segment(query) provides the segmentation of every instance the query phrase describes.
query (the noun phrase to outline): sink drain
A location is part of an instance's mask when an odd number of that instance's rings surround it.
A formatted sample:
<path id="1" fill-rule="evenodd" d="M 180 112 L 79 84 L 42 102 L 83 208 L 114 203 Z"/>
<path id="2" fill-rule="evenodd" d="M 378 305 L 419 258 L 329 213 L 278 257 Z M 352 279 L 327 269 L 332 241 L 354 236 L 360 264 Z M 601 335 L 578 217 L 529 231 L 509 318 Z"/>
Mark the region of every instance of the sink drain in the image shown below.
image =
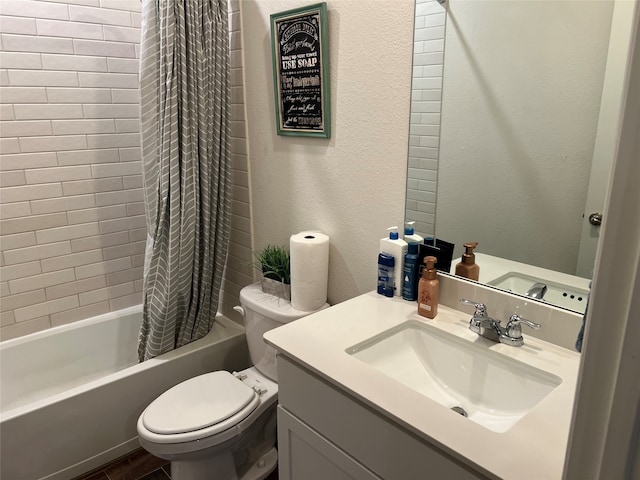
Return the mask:
<path id="1" fill-rule="evenodd" d="M 465 417 L 468 417 L 468 415 L 466 411 L 460 406 L 454 406 L 450 409 L 457 413 Z"/>

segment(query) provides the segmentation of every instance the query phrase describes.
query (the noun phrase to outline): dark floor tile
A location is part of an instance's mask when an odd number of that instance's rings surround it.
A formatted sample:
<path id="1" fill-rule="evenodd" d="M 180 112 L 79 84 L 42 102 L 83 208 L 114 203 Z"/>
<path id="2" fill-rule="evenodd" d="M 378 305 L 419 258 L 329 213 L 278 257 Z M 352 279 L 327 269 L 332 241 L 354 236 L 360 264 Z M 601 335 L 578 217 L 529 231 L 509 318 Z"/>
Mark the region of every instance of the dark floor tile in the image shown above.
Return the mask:
<path id="1" fill-rule="evenodd" d="M 144 450 L 140 449 L 118 461 L 113 464 L 106 467 L 105 472 L 110 480 L 138 480 L 146 475 L 159 469 L 163 466 L 168 463 L 167 461 L 153 456 Z"/>
<path id="2" fill-rule="evenodd" d="M 162 468 L 161 468 L 142 477 L 138 480 L 170 480 L 170 478 L 165 472 Z"/>
<path id="3" fill-rule="evenodd" d="M 100 471 L 99 472 L 95 472 L 82 476 L 78 477 L 77 476 L 75 480 L 110 480 L 104 471 Z"/>
<path id="4" fill-rule="evenodd" d="M 76 478 L 73 480 L 170 480 L 170 463 L 164 460 L 153 456 L 144 450 L 140 449 L 130 454 L 101 467 L 97 470 Z M 277 467 L 265 480 L 279 480 Z"/>
<path id="5" fill-rule="evenodd" d="M 278 472 L 277 468 L 264 480 L 279 480 Z"/>

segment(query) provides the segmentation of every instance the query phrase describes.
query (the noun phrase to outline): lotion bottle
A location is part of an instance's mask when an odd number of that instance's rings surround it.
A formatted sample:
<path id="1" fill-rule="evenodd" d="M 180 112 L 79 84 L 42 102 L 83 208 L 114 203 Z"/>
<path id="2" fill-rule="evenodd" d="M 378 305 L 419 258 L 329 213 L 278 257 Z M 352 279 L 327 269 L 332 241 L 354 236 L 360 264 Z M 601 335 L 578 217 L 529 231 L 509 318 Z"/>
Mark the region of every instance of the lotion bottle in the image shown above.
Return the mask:
<path id="1" fill-rule="evenodd" d="M 475 256 L 473 251 L 477 246 L 478 242 L 464 243 L 465 252 L 462 256 L 461 261 L 456 265 L 455 274 L 459 276 L 467 278 L 471 280 L 478 281 L 480 268 L 475 262 Z"/>
<path id="2" fill-rule="evenodd" d="M 439 281 L 437 277 L 435 266 L 437 259 L 433 256 L 428 256 L 423 259 L 426 265 L 423 269 L 418 289 L 418 314 L 427 318 L 434 319 L 437 314 L 439 298 Z"/>
<path id="3" fill-rule="evenodd" d="M 423 244 L 424 238 L 420 235 L 415 233 L 414 227 L 415 225 L 415 221 L 407 221 L 405 225 L 404 232 L 404 240 L 408 243 L 415 242 L 419 244 Z"/>
<path id="4" fill-rule="evenodd" d="M 380 240 L 380 252 L 385 253 L 394 257 L 394 296 L 402 296 L 403 261 L 409 245 L 406 242 L 398 237 L 398 226 L 388 227 L 389 234 L 388 238 L 384 238 Z"/>

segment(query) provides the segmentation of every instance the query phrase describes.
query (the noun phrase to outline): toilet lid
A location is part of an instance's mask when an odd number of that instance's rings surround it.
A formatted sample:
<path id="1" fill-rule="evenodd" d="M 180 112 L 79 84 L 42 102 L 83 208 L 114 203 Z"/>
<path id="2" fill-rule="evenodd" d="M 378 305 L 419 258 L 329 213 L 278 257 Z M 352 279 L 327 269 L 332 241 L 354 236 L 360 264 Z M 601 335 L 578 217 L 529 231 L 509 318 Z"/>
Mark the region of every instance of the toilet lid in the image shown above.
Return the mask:
<path id="1" fill-rule="evenodd" d="M 159 434 L 175 434 L 189 432 L 203 429 L 223 421 L 236 414 L 248 405 L 257 395 L 252 388 L 246 385 L 227 371 L 217 371 L 189 379 L 173 387 L 161 395 L 147 407 L 143 414 L 142 422 L 149 431 Z M 249 409 L 245 416 L 251 413 Z"/>

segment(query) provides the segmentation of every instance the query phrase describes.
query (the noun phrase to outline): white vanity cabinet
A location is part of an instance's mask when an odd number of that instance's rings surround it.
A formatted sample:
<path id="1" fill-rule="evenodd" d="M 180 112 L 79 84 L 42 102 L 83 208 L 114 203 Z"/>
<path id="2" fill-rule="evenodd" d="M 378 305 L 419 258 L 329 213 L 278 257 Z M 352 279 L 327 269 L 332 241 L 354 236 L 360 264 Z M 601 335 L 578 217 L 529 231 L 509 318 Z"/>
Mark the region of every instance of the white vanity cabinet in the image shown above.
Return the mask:
<path id="1" fill-rule="evenodd" d="M 279 480 L 340 480 L 344 479 L 369 480 L 429 480 L 454 479 L 458 480 L 496 478 L 487 472 L 479 471 L 465 464 L 443 449 L 426 441 L 382 415 L 362 401 L 313 373 L 284 355 L 278 356 L 279 399 L 278 422 Z M 384 395 L 395 395 L 392 390 Z"/>
<path id="2" fill-rule="evenodd" d="M 279 480 L 303 479 L 308 480 L 349 480 L 353 479 L 374 480 L 382 479 L 356 460 L 282 407 L 278 406 L 278 415 Z"/>

